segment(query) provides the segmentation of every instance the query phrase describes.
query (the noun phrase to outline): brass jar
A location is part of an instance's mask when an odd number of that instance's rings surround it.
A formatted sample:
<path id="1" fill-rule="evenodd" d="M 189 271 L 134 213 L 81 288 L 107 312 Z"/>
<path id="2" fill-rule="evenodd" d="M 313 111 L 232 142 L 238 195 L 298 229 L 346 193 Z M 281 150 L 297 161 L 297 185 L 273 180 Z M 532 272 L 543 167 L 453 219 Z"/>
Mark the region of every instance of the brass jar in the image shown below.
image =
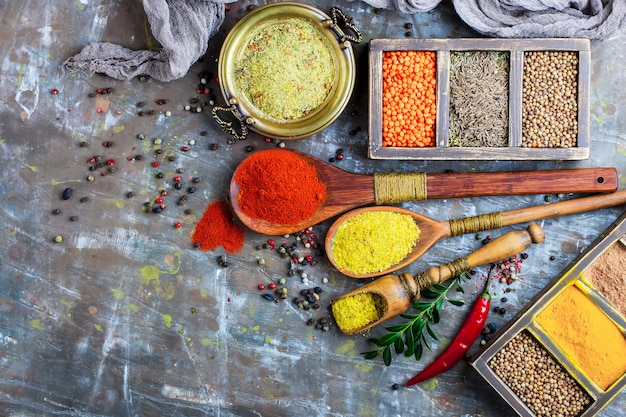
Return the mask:
<path id="1" fill-rule="evenodd" d="M 296 2 L 279 2 L 265 5 L 250 12 L 239 21 L 228 34 L 220 51 L 218 67 L 218 75 L 221 91 L 227 105 L 214 107 L 212 113 L 214 118 L 225 132 L 231 136 L 231 143 L 246 138 L 249 130 L 274 139 L 287 140 L 304 138 L 319 132 L 333 123 L 345 108 L 351 96 L 355 82 L 355 60 L 351 42 L 358 43 L 361 39 L 361 35 L 352 22 L 340 9 L 335 8 L 331 9 L 330 16 L 312 6 Z M 301 22 L 304 28 L 310 29 L 314 38 L 319 39 L 325 49 L 324 53 L 331 57 L 328 68 L 330 75 L 323 85 L 327 92 L 316 101 L 316 106 L 306 110 L 296 117 L 288 116 L 283 117 L 268 113 L 258 105 L 257 95 L 252 96 L 240 86 L 259 77 L 266 77 L 271 68 L 260 74 L 252 73 L 241 68 L 241 62 L 252 47 L 257 44 L 256 37 L 262 27 L 280 34 L 284 29 L 285 22 Z M 284 88 L 285 99 L 291 99 L 299 105 L 295 91 L 289 96 L 291 89 Z M 294 50 L 287 44 L 280 44 L 287 53 Z M 323 80 L 310 79 L 308 85 L 304 79 L 304 87 Z M 282 71 L 278 68 L 281 74 L 270 74 L 281 79 L 287 68 Z M 341 26 L 350 30 L 353 34 L 346 34 Z M 279 94 L 268 95 L 272 101 Z M 229 121 L 222 116 L 227 113 Z"/>

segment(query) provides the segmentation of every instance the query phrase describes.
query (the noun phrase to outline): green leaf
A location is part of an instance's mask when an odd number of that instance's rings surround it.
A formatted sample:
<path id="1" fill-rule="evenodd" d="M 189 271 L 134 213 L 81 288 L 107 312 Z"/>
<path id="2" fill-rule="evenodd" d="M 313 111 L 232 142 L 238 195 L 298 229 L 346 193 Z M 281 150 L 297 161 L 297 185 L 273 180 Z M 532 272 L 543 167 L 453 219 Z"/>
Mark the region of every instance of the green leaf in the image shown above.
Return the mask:
<path id="1" fill-rule="evenodd" d="M 426 327 L 427 331 L 431 338 L 435 339 L 433 340 L 438 340 L 438 338 L 437 336 L 431 328 L 430 325 L 427 324 Z"/>
<path id="2" fill-rule="evenodd" d="M 420 343 L 416 348 L 414 354 L 415 359 L 418 361 L 421 359 L 423 351 L 422 345 Z"/>
<path id="3" fill-rule="evenodd" d="M 453 305 L 459 307 L 460 307 L 466 304 L 465 303 L 463 300 L 450 299 L 446 300 Z"/>
<path id="4" fill-rule="evenodd" d="M 365 356 L 363 357 L 366 359 L 373 359 L 377 357 L 379 355 L 380 351 L 378 350 L 372 350 L 370 351 L 360 353 Z"/>
<path id="5" fill-rule="evenodd" d="M 456 291 L 457 290 L 459 292 L 464 293 L 464 290 L 462 286 L 461 285 L 457 285 Z"/>
<path id="6" fill-rule="evenodd" d="M 400 317 L 413 321 L 411 320 L 418 319 L 419 315 L 413 314 L 406 314 L 402 313 L 404 314 L 400 314 Z"/>
<path id="7" fill-rule="evenodd" d="M 434 324 L 439 323 L 440 319 L 440 314 L 438 309 L 434 310 L 433 309 L 432 316 L 432 320 Z"/>
<path id="8" fill-rule="evenodd" d="M 436 301 L 438 302 L 436 302 L 434 310 L 440 310 L 442 308 L 444 300 L 442 299 L 438 300 Z"/>
<path id="9" fill-rule="evenodd" d="M 406 323 L 402 324 L 399 324 L 387 327 L 385 329 L 391 332 L 401 332 L 405 331 L 407 327 L 408 327 Z"/>
<path id="10" fill-rule="evenodd" d="M 412 331 L 407 331 L 405 334 L 405 342 L 407 349 L 406 354 L 407 356 L 411 356 L 415 348 L 415 339 Z"/>
<path id="11" fill-rule="evenodd" d="M 401 354 L 404 350 L 404 343 L 402 338 L 400 337 L 394 342 L 394 346 L 396 354 Z"/>
<path id="12" fill-rule="evenodd" d="M 396 332 L 394 333 L 388 333 L 376 340 L 375 344 L 381 347 L 390 345 L 390 344 L 394 343 L 396 339 L 400 337 L 401 335 L 402 334 Z"/>
<path id="13" fill-rule="evenodd" d="M 425 346 L 430 350 L 431 350 L 431 348 L 428 340 L 427 339 L 425 334 L 422 334 L 422 339 L 424 343 Z"/>
<path id="14" fill-rule="evenodd" d="M 446 292 L 450 287 L 446 286 L 442 284 L 436 284 L 432 287 L 433 291 L 434 291 L 438 293 L 438 294 Z"/>
<path id="15" fill-rule="evenodd" d="M 412 306 L 414 309 L 422 311 L 427 310 L 430 308 L 431 308 L 432 303 L 422 302 L 418 302 L 420 301 L 413 303 Z"/>
<path id="16" fill-rule="evenodd" d="M 440 294 L 436 292 L 431 289 L 427 289 L 421 292 L 421 296 L 425 298 L 432 299 L 437 298 L 439 295 Z"/>
<path id="17" fill-rule="evenodd" d="M 391 364 L 392 358 L 391 350 L 390 346 L 387 346 L 383 351 L 383 360 L 385 365 L 388 366 Z"/>

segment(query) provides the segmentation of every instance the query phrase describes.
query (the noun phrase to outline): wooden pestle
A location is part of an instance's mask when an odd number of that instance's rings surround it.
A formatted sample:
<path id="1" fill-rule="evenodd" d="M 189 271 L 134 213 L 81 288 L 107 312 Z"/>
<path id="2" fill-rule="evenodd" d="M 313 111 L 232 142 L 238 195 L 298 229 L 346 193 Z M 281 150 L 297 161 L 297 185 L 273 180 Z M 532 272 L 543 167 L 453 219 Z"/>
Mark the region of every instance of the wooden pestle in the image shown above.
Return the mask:
<path id="1" fill-rule="evenodd" d="M 432 267 L 420 274 L 414 276 L 409 273 L 403 273 L 398 275 L 390 274 L 377 279 L 363 286 L 344 294 L 333 300 L 331 304 L 341 299 L 363 293 L 370 293 L 378 295 L 382 300 L 384 309 L 379 319 L 359 328 L 349 330 L 339 328 L 343 332 L 349 335 L 365 331 L 406 311 L 420 296 L 421 291 L 438 283 L 442 282 L 478 266 L 496 262 L 515 255 L 525 250 L 533 243 L 543 243 L 545 235 L 542 228 L 537 224 L 532 224 L 525 230 L 518 230 L 509 232 L 491 241 L 465 257 L 456 260 L 450 263 L 436 267 Z"/>

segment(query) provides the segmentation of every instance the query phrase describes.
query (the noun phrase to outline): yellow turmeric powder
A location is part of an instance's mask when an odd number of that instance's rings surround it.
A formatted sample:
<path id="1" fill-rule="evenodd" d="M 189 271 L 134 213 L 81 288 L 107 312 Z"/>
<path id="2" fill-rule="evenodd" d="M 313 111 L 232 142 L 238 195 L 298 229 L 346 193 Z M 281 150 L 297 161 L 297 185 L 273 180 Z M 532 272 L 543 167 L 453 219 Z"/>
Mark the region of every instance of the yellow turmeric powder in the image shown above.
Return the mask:
<path id="1" fill-rule="evenodd" d="M 570 285 L 537 316 L 536 321 L 552 339 L 574 363 L 600 387 L 605 390 L 614 382 L 626 372 L 626 339 L 623 333 L 609 317 L 586 295 L 576 285 Z"/>
<path id="2" fill-rule="evenodd" d="M 360 293 L 336 300 L 332 305 L 332 310 L 337 326 L 344 331 L 350 331 L 358 329 L 366 325 L 376 321 L 381 318 L 384 313 L 384 303 L 382 299 L 378 294 L 370 293 Z"/>

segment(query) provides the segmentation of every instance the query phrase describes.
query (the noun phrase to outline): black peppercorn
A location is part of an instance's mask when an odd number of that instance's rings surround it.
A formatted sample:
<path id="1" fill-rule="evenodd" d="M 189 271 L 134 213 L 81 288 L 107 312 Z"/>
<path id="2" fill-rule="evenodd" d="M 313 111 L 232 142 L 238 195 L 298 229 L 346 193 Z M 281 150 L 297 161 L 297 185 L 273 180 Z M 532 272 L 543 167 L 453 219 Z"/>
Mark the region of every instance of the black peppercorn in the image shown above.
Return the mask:
<path id="1" fill-rule="evenodd" d="M 218 145 L 217 143 L 213 143 L 210 145 L 210 149 L 212 150 L 216 150 L 218 149 Z"/>
<path id="2" fill-rule="evenodd" d="M 63 192 L 62 196 L 63 200 L 68 200 L 71 198 L 73 191 L 72 189 L 68 187 Z"/>
<path id="3" fill-rule="evenodd" d="M 58 215 L 62 212 L 61 211 L 60 209 L 54 209 L 53 211 L 52 209 L 52 214 L 57 215 Z"/>

